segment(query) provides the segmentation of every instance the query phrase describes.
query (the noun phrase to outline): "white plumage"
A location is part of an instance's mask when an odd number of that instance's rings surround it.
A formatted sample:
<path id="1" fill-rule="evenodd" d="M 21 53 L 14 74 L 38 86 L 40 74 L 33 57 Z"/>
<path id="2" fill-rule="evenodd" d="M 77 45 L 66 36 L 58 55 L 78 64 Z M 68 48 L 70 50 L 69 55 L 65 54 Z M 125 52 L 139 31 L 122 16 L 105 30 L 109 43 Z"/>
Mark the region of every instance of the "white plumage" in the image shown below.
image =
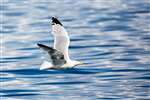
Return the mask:
<path id="1" fill-rule="evenodd" d="M 58 68 L 56 69 L 61 68 L 59 69 L 64 68 L 71 68 L 77 65 L 82 64 L 81 62 L 77 61 L 71 60 L 69 56 L 69 47 L 70 41 L 69 36 L 67 32 L 63 26 L 57 18 L 52 17 L 52 33 L 54 37 L 54 46 L 53 48 L 57 50 L 57 51 L 62 53 L 64 56 L 64 60 L 67 62 L 60 66 L 55 66 L 50 62 L 46 61 L 42 62 L 44 63 L 42 64 L 40 69 L 43 70 L 43 69 L 47 69 L 54 68 L 52 69 Z M 50 55 L 51 57 L 51 54 Z"/>

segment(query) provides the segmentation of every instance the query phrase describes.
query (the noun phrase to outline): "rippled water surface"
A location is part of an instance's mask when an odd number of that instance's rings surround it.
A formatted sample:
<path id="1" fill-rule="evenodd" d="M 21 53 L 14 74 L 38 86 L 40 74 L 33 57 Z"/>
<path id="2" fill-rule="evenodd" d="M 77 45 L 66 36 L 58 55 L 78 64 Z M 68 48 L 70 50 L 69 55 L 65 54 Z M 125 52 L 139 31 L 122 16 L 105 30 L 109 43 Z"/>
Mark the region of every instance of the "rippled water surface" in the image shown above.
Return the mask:
<path id="1" fill-rule="evenodd" d="M 1 52 L 0 83 L 1 81 L 0 90 L 0 95 L 2 100 L 75 100 L 146 100 L 150 99 L 150 41 L 150 12 L 149 14 L 150 6 L 149 0 L 2 0 L 0 5 L 1 11 L 0 16 L 1 30 Z M 36 44 L 39 42 L 53 47 L 53 37 L 51 34 L 51 16 L 57 16 L 62 22 L 69 33 L 71 39 L 70 52 L 71 58 L 87 63 L 79 66 L 73 69 L 59 70 L 52 70 L 40 71 L 39 69 L 40 65 L 43 60 L 43 54 Z"/>

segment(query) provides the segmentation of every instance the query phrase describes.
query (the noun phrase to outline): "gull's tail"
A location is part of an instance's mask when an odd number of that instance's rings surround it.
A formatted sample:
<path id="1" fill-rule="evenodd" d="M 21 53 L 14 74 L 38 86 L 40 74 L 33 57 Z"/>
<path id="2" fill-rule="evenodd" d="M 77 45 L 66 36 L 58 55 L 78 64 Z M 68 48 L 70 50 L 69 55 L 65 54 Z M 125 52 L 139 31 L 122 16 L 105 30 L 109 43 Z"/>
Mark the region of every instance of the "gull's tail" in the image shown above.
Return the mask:
<path id="1" fill-rule="evenodd" d="M 37 44 L 40 48 L 47 52 L 51 61 L 51 62 L 44 61 L 44 62 L 41 67 L 40 69 L 44 69 L 51 68 L 55 66 L 55 67 L 58 66 L 56 67 L 64 65 L 66 63 L 66 59 L 65 61 L 63 53 L 57 50 L 42 44 Z"/>
<path id="2" fill-rule="evenodd" d="M 42 70 L 49 69 L 53 67 L 52 63 L 47 61 L 44 61 L 41 65 L 40 70 Z M 43 50 L 47 52 L 47 53 L 52 51 L 53 49 L 52 48 L 45 45 L 41 44 L 38 43 L 37 45 Z"/>
<path id="3" fill-rule="evenodd" d="M 53 66 L 50 62 L 46 61 L 44 61 L 41 65 L 40 70 L 43 70 L 53 68 Z"/>

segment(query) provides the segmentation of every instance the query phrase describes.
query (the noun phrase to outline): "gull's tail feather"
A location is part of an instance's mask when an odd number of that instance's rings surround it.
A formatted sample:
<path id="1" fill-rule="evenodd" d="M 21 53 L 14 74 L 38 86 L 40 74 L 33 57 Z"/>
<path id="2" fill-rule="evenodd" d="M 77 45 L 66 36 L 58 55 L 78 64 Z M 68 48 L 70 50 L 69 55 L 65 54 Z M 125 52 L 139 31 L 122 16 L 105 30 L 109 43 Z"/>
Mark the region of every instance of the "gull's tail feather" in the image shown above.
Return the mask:
<path id="1" fill-rule="evenodd" d="M 41 66 L 40 69 L 41 70 L 43 70 L 53 68 L 53 66 L 50 62 L 46 61 L 44 61 Z"/>

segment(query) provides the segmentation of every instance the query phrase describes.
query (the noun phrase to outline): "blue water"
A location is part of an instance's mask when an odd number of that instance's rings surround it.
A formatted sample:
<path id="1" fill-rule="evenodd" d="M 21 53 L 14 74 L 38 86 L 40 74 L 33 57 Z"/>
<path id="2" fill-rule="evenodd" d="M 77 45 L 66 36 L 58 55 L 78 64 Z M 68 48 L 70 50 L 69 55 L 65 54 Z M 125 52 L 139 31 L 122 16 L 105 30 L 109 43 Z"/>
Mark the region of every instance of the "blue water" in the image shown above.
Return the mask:
<path id="1" fill-rule="evenodd" d="M 1 100 L 149 100 L 150 98 L 150 29 L 150 4 L 149 0 L 75 0 L 6 0 L 2 0 L 0 5 L 1 11 L 0 16 L 1 30 L 1 58 L 0 65 L 1 63 L 0 72 L 0 92 Z M 51 16 L 57 16 L 61 21 L 70 34 L 69 33 L 71 39 L 70 52 L 71 58 L 84 62 L 86 64 L 77 66 L 73 69 L 59 70 L 46 70 L 40 71 L 39 68 L 43 60 L 43 54 L 36 44 L 39 42 L 51 46 L 53 45 L 53 37 L 51 34 Z"/>

